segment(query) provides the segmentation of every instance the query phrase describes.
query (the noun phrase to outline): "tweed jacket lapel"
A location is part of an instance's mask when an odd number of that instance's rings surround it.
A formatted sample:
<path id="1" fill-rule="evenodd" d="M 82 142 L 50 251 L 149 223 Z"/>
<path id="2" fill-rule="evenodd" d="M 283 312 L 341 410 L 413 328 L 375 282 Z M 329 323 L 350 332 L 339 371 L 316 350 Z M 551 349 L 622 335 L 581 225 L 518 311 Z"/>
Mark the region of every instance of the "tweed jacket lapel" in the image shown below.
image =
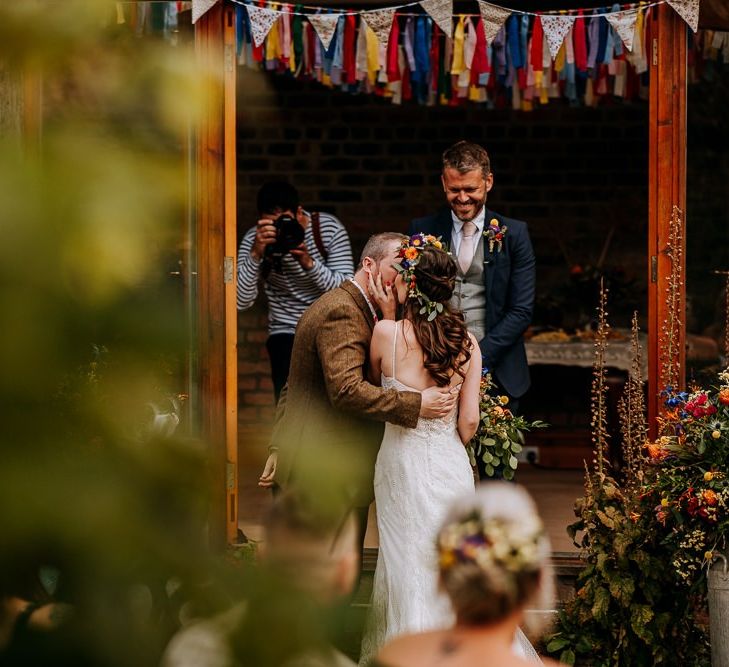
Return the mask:
<path id="1" fill-rule="evenodd" d="M 375 322 L 368 304 L 366 300 L 356 285 L 353 284 L 351 280 L 346 280 L 341 284 L 341 288 L 345 290 L 354 300 L 357 305 L 364 314 L 370 330 L 374 329 Z"/>

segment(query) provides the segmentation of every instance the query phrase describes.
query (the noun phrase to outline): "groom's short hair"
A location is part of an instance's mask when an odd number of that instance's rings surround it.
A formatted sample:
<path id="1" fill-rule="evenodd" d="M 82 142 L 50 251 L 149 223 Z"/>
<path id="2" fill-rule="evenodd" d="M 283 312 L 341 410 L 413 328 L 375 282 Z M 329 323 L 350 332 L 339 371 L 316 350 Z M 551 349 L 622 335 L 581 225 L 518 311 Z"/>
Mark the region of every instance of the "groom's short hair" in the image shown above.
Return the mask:
<path id="1" fill-rule="evenodd" d="M 490 173 L 490 160 L 487 151 L 479 145 L 468 141 L 462 140 L 445 150 L 442 156 L 443 170 L 448 168 L 457 170 L 461 174 L 478 169 L 480 168 L 485 179 Z"/>
<path id="2" fill-rule="evenodd" d="M 376 262 L 380 261 L 388 255 L 390 250 L 389 246 L 392 241 L 402 241 L 408 238 L 406 235 L 396 232 L 383 232 L 370 237 L 365 245 L 361 254 L 357 270 L 361 269 L 363 265 L 363 261 L 367 256 Z"/>

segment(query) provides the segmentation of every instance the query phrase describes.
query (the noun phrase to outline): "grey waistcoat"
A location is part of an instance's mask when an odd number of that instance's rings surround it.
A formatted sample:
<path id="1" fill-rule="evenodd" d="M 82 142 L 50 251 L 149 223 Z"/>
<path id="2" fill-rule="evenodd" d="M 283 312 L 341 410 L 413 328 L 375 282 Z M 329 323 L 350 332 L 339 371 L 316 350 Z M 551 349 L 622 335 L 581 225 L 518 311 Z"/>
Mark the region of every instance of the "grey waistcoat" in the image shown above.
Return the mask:
<path id="1" fill-rule="evenodd" d="M 452 307 L 463 311 L 468 329 L 479 341 L 486 336 L 486 323 L 485 319 L 486 307 L 486 293 L 483 274 L 484 268 L 484 237 L 480 235 L 472 263 L 465 275 L 462 272 L 459 265 L 454 293 L 451 302 Z"/>

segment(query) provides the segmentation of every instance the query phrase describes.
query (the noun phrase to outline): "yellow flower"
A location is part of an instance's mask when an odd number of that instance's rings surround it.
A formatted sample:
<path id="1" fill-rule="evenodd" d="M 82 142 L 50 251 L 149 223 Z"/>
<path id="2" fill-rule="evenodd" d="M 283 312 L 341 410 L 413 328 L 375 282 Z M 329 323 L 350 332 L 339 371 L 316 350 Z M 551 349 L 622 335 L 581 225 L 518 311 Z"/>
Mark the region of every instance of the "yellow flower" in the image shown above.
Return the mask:
<path id="1" fill-rule="evenodd" d="M 456 561 L 455 555 L 452 550 L 445 550 L 440 555 L 439 561 L 441 569 L 447 569 L 453 565 Z"/>
<path id="2" fill-rule="evenodd" d="M 670 504 L 669 503 L 668 499 L 664 498 L 661 501 L 661 506 L 666 507 Z"/>
<path id="3" fill-rule="evenodd" d="M 712 437 L 715 439 L 719 439 L 721 436 L 721 432 L 718 430 L 714 430 L 712 433 Z"/>
<path id="4" fill-rule="evenodd" d="M 499 400 L 502 406 L 508 404 L 509 400 L 509 397 L 504 395 L 503 395 L 499 397 Z"/>
<path id="5" fill-rule="evenodd" d="M 442 249 L 442 247 L 443 247 L 441 242 L 437 240 L 432 241 L 432 245 L 438 249 Z"/>
<path id="6" fill-rule="evenodd" d="M 710 471 L 708 471 L 704 473 L 704 480 L 707 481 L 711 481 L 714 477 L 714 473 Z"/>
<path id="7" fill-rule="evenodd" d="M 492 218 L 490 221 L 489 225 L 492 227 L 494 227 L 498 228 L 499 226 L 499 222 L 496 218 Z"/>
<path id="8" fill-rule="evenodd" d="M 706 551 L 704 555 L 704 560 L 708 561 L 712 561 L 713 559 L 713 551 Z"/>

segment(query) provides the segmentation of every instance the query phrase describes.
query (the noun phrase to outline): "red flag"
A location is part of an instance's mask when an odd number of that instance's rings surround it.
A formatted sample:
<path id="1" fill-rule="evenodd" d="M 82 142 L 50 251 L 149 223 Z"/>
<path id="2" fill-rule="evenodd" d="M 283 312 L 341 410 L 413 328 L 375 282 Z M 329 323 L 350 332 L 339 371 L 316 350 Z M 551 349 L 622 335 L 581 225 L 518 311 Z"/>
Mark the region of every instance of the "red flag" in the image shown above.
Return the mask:
<path id="1" fill-rule="evenodd" d="M 578 71 L 587 71 L 587 47 L 585 23 L 582 10 L 580 10 L 577 17 L 574 22 L 573 29 L 574 49 L 575 65 Z"/>
<path id="2" fill-rule="evenodd" d="M 400 30 L 397 14 L 394 15 L 387 50 L 387 70 L 388 82 L 395 82 L 401 80 L 401 76 L 399 66 L 398 54 Z"/>
<path id="3" fill-rule="evenodd" d="M 543 71 L 543 46 L 544 38 L 540 15 L 537 15 L 534 20 L 531 45 L 530 62 L 534 71 Z"/>
<path id="4" fill-rule="evenodd" d="M 476 42 L 474 55 L 471 68 L 471 85 L 478 85 L 479 74 L 491 72 L 488 57 L 484 28 L 482 18 L 479 18 L 476 28 Z"/>
<path id="5" fill-rule="evenodd" d="M 345 79 L 347 84 L 356 84 L 356 17 L 354 13 L 347 13 L 345 20 L 345 27 L 343 49 L 343 67 L 346 77 Z"/>

